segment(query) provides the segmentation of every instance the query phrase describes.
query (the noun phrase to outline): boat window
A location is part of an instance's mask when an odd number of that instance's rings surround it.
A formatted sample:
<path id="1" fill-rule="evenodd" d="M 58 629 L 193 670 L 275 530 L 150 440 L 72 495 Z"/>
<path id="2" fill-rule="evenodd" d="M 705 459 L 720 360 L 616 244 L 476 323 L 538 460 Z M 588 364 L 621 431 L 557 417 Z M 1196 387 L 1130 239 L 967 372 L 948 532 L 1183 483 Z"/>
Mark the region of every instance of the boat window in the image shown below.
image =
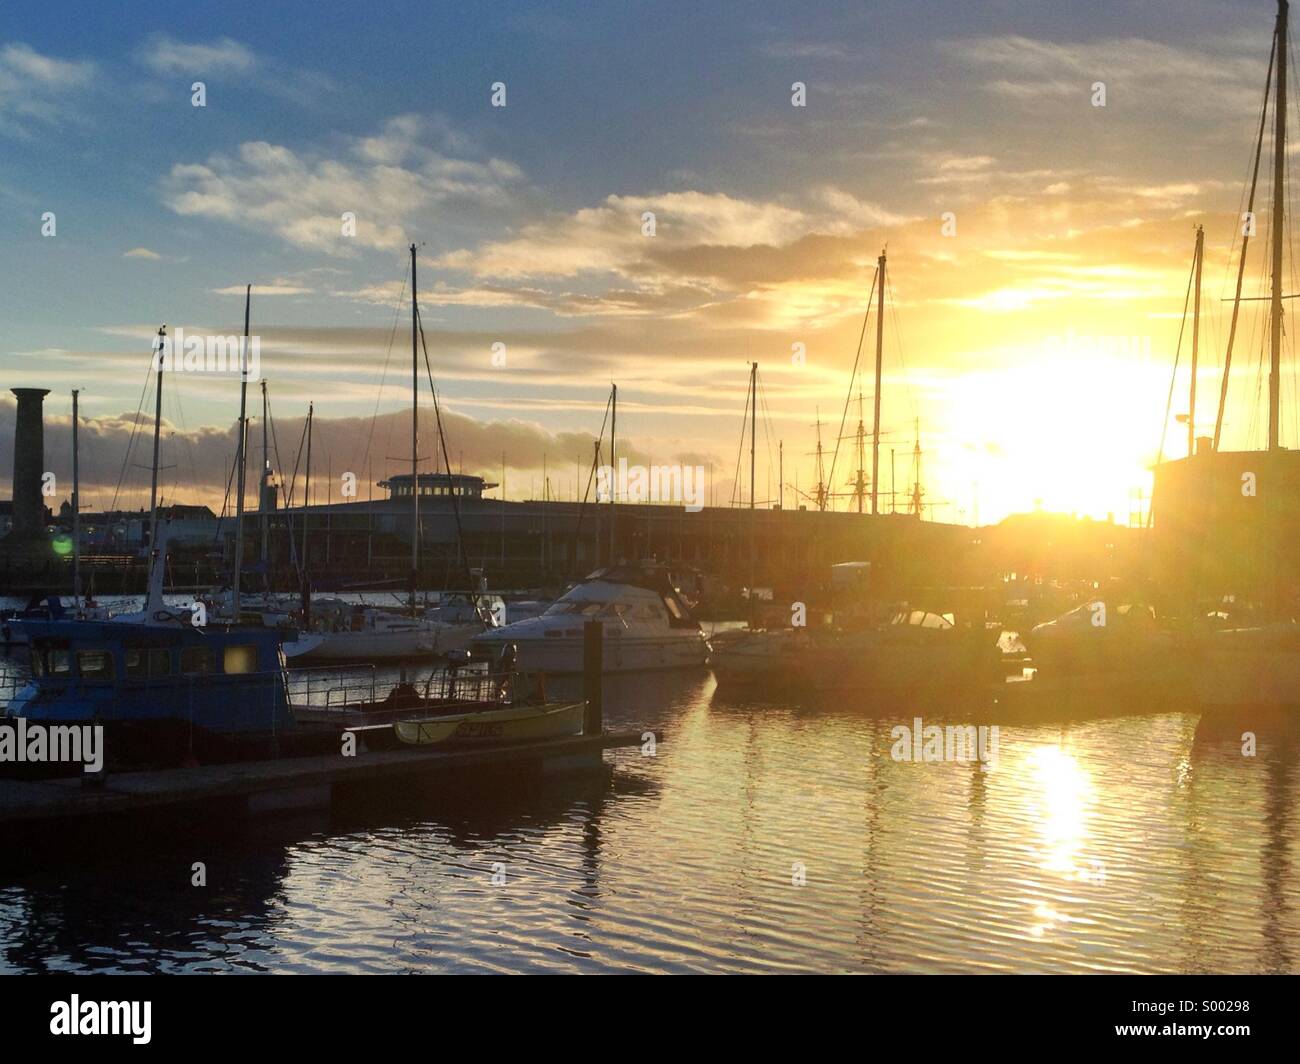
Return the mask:
<path id="1" fill-rule="evenodd" d="M 212 648 L 201 646 L 185 648 L 181 651 L 181 672 L 188 675 L 199 674 L 207 674 L 215 672 L 215 655 Z"/>
<path id="2" fill-rule="evenodd" d="M 226 647 L 224 651 L 223 670 L 226 674 L 236 674 L 251 673 L 257 671 L 257 648 L 253 645 L 238 645 Z"/>
<path id="3" fill-rule="evenodd" d="M 42 678 L 45 674 L 45 652 L 43 648 L 32 647 L 30 651 L 30 667 L 32 674 L 35 678 Z"/>
<path id="4" fill-rule="evenodd" d="M 946 617 L 932 613 L 925 613 L 921 622 L 921 627 L 928 629 L 947 629 L 954 626 Z"/>
<path id="5" fill-rule="evenodd" d="M 94 681 L 108 681 L 113 679 L 114 675 L 112 654 L 105 650 L 88 650 L 77 652 L 78 670 L 83 679 Z"/>
<path id="6" fill-rule="evenodd" d="M 51 648 L 48 653 L 48 673 L 53 676 L 68 675 L 72 674 L 72 655 L 70 650 L 65 648 Z"/>
<path id="7" fill-rule="evenodd" d="M 124 649 L 125 675 L 137 678 L 164 677 L 170 674 L 170 653 L 167 648 L 127 645 Z"/>

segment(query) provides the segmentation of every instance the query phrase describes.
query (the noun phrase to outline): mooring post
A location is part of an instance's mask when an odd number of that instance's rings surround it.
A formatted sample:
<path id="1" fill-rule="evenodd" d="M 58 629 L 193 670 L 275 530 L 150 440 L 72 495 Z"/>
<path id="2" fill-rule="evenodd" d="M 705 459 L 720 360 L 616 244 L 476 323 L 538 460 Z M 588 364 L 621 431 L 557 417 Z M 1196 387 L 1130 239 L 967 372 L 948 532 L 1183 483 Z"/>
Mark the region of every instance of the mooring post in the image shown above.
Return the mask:
<path id="1" fill-rule="evenodd" d="M 583 734 L 588 736 L 601 734 L 603 727 L 602 681 L 603 661 L 603 623 L 593 620 L 584 622 L 583 667 L 583 692 L 586 703 Z"/>

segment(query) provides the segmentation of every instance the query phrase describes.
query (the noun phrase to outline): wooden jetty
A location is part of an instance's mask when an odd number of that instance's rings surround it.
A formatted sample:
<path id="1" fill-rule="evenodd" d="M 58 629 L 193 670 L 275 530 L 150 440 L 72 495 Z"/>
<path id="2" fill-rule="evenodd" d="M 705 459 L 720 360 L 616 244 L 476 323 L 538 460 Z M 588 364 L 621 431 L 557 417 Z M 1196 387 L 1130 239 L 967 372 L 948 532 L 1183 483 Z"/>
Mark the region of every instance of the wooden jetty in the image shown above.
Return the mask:
<path id="1" fill-rule="evenodd" d="M 430 781 L 456 774 L 458 780 L 502 770 L 546 776 L 600 768 L 605 749 L 638 746 L 644 741 L 641 732 L 616 732 L 502 746 L 433 750 L 418 748 L 298 757 L 183 768 L 132 772 L 41 780 L 0 780 L 0 831 L 21 825 L 135 812 L 219 805 L 225 814 L 253 817 L 327 807 L 341 790 L 382 783 Z"/>

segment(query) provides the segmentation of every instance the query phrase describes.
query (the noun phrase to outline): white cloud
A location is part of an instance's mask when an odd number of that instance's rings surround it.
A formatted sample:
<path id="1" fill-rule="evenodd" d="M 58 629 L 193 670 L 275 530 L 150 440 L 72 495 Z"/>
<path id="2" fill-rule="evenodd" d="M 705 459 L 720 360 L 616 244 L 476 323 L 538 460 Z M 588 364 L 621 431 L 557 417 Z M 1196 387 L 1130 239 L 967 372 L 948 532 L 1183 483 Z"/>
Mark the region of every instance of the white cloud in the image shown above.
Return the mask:
<path id="1" fill-rule="evenodd" d="M 313 292 L 312 288 L 299 285 L 283 279 L 278 279 L 266 284 L 253 284 L 253 295 L 258 297 L 263 296 L 285 296 L 309 294 Z M 235 284 L 223 288 L 215 289 L 214 293 L 220 295 L 236 295 L 242 297 L 246 295 L 246 284 Z"/>
<path id="2" fill-rule="evenodd" d="M 1140 38 L 1122 38 L 1060 43 L 1010 34 L 941 41 L 940 50 L 963 63 L 996 71 L 996 76 L 983 86 L 990 94 L 1041 106 L 1045 98 L 1075 98 L 1083 107 L 1089 103 L 1094 81 L 1107 84 L 1109 107 L 1139 106 L 1147 115 L 1173 110 L 1201 115 L 1210 110 L 1225 116 L 1249 115 L 1256 110 L 1268 54 L 1267 35 L 1256 39 L 1239 36 L 1219 40 L 1217 50 L 1179 47 Z"/>
<path id="3" fill-rule="evenodd" d="M 158 74 L 180 73 L 198 75 L 207 75 L 220 72 L 245 72 L 252 69 L 256 61 L 253 52 L 244 45 L 228 37 L 223 37 L 208 43 L 187 43 L 179 41 L 166 34 L 159 33 L 151 36 L 135 52 L 137 60 Z"/>
<path id="4" fill-rule="evenodd" d="M 123 258 L 133 258 L 151 260 L 160 260 L 162 256 L 148 248 L 142 247 L 136 247 L 123 253 Z"/>
<path id="5" fill-rule="evenodd" d="M 352 139 L 341 157 L 327 157 L 261 141 L 243 143 L 235 156 L 214 153 L 206 162 L 176 164 L 164 182 L 164 203 L 178 214 L 216 219 L 259 231 L 269 231 L 295 246 L 344 255 L 357 246 L 391 249 L 400 245 L 417 222 L 433 212 L 450 218 L 454 224 L 479 214 L 503 212 L 510 204 L 512 187 L 522 179 L 522 172 L 511 162 L 495 159 L 479 161 L 450 154 L 448 145 L 463 145 L 463 140 L 444 125 L 412 115 L 392 118 L 376 136 Z M 356 236 L 342 235 L 344 211 L 356 215 Z"/>
<path id="6" fill-rule="evenodd" d="M 9 43 L 0 48 L 0 129 L 19 135 L 25 135 L 23 120 L 30 119 L 47 122 L 56 121 L 68 115 L 63 98 L 66 94 L 89 85 L 96 71 L 95 63 L 89 61 L 70 61 L 42 55 L 24 43 Z"/>

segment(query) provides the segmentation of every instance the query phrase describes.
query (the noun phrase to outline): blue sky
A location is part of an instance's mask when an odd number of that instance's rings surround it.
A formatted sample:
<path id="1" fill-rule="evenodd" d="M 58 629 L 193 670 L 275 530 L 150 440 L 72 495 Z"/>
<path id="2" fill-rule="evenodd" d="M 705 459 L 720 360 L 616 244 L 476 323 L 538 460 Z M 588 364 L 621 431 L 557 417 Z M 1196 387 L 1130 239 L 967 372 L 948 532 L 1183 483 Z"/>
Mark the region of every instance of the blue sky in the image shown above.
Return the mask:
<path id="1" fill-rule="evenodd" d="M 1223 274 L 1267 57 L 1270 4 L 1196 3 L 563 4 L 5 4 L 0 11 L 0 364 L 5 384 L 51 387 L 50 418 L 66 417 L 66 390 L 77 385 L 102 444 L 100 480 L 116 481 L 125 426 L 145 380 L 148 338 L 161 320 L 195 331 L 239 328 L 242 284 L 254 283 L 254 323 L 286 444 L 308 400 L 316 400 L 334 466 L 363 466 L 396 452 L 405 320 L 400 318 L 385 390 L 379 389 L 410 239 L 421 243 L 421 290 L 435 364 L 467 466 L 488 472 L 505 451 L 516 495 L 537 491 L 542 455 L 567 472 L 598 425 L 609 379 L 620 379 L 627 432 L 643 457 L 733 463 L 748 359 L 766 365 L 772 425 L 808 490 L 815 415 L 837 425 L 875 256 L 887 242 L 895 264 L 885 423 L 893 445 L 908 450 L 919 417 L 943 517 L 972 520 L 982 491 L 984 519 L 1038 503 L 1071 510 L 1069 488 L 1048 459 L 1069 459 L 1079 429 L 1055 431 L 1029 464 L 1016 458 L 1040 421 L 1005 433 L 1007 389 L 1058 390 L 1069 363 L 1045 375 L 1035 353 L 1063 334 L 1091 337 L 1090 366 L 1144 374 L 1129 416 L 1149 419 L 1105 456 L 1105 476 L 1076 507 L 1098 513 L 1120 510 L 1159 433 L 1160 388 L 1194 221 L 1203 220 Z M 228 380 L 182 380 L 168 401 L 176 494 L 218 499 L 238 395 Z M 960 218 L 962 240 L 939 243 L 936 226 L 945 209 Z M 1108 82 L 1107 108 L 1087 106 L 1092 81 Z M 357 212 L 357 237 L 339 234 L 339 212 Z M 809 366 L 790 368 L 791 343 L 809 346 Z M 636 228 L 647 208 L 660 226 L 650 242 Z M 790 107 L 792 82 L 808 85 L 808 107 Z M 508 344 L 507 368 L 488 362 L 494 340 Z M 1244 409 L 1235 421 L 1245 446 L 1256 426 Z M 205 82 L 207 107 L 191 107 L 192 82 Z M 507 84 L 507 107 L 489 106 L 496 81 Z M 57 236 L 41 235 L 42 212 L 56 213 Z"/>

